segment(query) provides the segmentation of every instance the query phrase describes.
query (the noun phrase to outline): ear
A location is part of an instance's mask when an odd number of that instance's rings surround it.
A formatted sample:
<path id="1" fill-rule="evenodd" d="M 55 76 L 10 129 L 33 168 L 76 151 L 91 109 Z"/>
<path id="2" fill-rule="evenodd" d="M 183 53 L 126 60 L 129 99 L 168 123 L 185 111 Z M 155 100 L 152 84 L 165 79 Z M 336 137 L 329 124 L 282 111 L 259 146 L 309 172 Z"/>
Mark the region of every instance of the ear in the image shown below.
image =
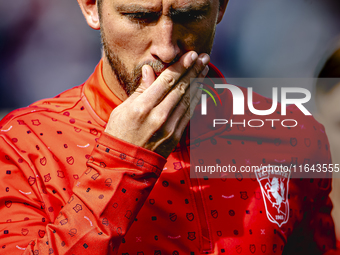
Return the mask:
<path id="1" fill-rule="evenodd" d="M 226 10 L 227 5 L 229 0 L 219 0 L 220 4 L 218 17 L 217 22 L 217 24 L 221 22 L 224 14 Z"/>
<path id="2" fill-rule="evenodd" d="M 80 7 L 85 18 L 87 22 L 90 27 L 96 30 L 99 30 L 100 28 L 99 15 L 97 5 L 97 1 L 95 0 L 77 0 Z"/>

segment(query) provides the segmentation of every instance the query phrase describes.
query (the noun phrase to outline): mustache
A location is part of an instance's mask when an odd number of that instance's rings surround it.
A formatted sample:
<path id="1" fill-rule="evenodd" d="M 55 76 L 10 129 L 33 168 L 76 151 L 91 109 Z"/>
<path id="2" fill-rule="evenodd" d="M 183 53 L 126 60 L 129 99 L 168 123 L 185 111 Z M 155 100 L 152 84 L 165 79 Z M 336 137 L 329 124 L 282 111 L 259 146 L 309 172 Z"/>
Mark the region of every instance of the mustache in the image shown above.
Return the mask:
<path id="1" fill-rule="evenodd" d="M 144 65 L 148 65 L 152 67 L 155 73 L 159 73 L 158 74 L 162 72 L 167 68 L 179 60 L 179 57 L 176 57 L 171 63 L 167 64 L 165 64 L 160 60 L 146 61 L 139 64 L 135 67 L 133 71 L 133 75 L 135 78 L 136 79 L 140 80 L 140 79 L 142 75 L 142 68 Z"/>

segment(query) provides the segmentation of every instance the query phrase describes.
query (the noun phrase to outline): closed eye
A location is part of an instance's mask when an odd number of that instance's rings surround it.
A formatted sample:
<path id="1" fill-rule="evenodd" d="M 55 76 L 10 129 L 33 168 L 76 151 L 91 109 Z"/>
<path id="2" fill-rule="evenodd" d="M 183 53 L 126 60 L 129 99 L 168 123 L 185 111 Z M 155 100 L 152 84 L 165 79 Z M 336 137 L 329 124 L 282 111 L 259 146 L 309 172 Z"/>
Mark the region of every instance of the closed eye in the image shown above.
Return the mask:
<path id="1" fill-rule="evenodd" d="M 132 21 L 138 23 L 150 23 L 155 22 L 158 20 L 159 16 L 159 14 L 154 12 L 136 12 L 132 13 L 121 13 Z"/>
<path id="2" fill-rule="evenodd" d="M 205 18 L 207 14 L 203 11 L 193 11 L 189 12 L 180 12 L 176 13 L 176 12 L 171 15 L 173 21 L 177 23 L 183 24 L 185 23 L 196 22 L 201 20 Z"/>

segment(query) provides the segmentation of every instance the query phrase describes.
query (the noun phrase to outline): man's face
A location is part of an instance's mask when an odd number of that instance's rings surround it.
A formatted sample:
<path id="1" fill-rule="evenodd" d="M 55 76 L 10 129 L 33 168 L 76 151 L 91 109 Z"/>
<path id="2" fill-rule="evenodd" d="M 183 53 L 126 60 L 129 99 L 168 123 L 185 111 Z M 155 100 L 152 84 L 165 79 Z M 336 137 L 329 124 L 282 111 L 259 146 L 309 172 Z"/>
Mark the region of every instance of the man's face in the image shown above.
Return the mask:
<path id="1" fill-rule="evenodd" d="M 145 64 L 152 66 L 157 76 L 165 69 L 179 59 L 186 52 L 193 50 L 199 54 L 204 53 L 210 54 L 213 42 L 219 9 L 219 0 L 103 0 L 99 11 L 102 41 L 106 57 L 112 69 L 121 85 L 125 90 L 128 95 L 132 94 L 140 83 L 142 66 Z"/>

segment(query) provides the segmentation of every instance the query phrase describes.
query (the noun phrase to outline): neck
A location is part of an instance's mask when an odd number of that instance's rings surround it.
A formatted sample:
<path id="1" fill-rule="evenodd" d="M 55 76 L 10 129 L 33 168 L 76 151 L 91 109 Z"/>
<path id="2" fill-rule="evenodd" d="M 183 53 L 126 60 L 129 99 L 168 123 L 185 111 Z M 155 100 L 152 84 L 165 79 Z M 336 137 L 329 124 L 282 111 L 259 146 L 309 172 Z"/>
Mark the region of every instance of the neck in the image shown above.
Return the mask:
<path id="1" fill-rule="evenodd" d="M 107 59 L 104 53 L 103 62 L 103 67 L 102 71 L 103 73 L 103 77 L 105 82 L 109 88 L 120 100 L 125 101 L 128 97 L 128 96 L 125 91 L 120 84 Z"/>

